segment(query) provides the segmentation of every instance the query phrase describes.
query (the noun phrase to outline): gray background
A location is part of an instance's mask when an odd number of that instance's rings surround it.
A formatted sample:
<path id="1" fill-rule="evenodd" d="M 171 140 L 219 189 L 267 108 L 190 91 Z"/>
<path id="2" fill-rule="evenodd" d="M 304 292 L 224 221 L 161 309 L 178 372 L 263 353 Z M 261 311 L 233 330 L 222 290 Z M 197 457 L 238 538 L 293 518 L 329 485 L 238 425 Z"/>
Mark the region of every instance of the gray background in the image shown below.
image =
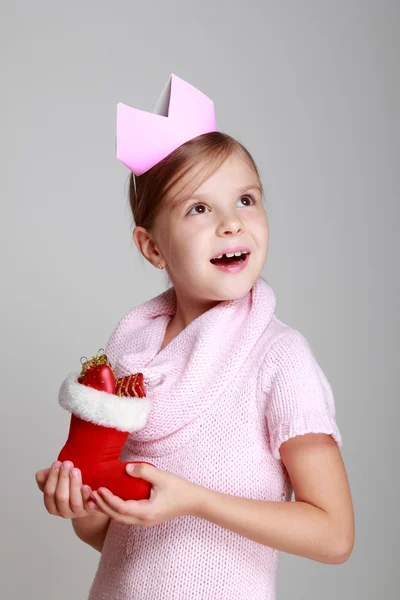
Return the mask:
<path id="1" fill-rule="evenodd" d="M 356 515 L 356 544 L 350 560 L 342 566 L 327 565 L 281 553 L 278 583 L 278 599 L 394 599 L 398 592 L 398 509 L 396 496 L 398 468 L 398 399 L 399 269 L 399 3 L 386 1 L 247 1 L 67 2 L 8 2 L 1 1 L 1 242 L 1 372 L 2 376 L 1 459 L 1 599 L 52 599 L 85 598 L 100 555 L 73 536 L 70 522 L 47 514 L 33 474 L 54 461 L 66 438 L 70 418 L 57 404 L 58 387 L 67 372 L 76 368 L 81 355 L 92 356 L 104 344 L 119 319 L 132 307 L 164 290 L 164 275 L 140 260 L 130 234 L 131 222 L 125 192 L 128 170 L 114 158 L 116 102 L 151 110 L 171 71 L 190 82 L 215 100 L 219 127 L 237 137 L 249 148 L 260 168 L 267 195 L 271 232 L 269 255 L 263 274 L 277 294 L 277 315 L 307 336 L 335 392 L 338 423 L 344 439 L 343 455 L 351 484 Z"/>

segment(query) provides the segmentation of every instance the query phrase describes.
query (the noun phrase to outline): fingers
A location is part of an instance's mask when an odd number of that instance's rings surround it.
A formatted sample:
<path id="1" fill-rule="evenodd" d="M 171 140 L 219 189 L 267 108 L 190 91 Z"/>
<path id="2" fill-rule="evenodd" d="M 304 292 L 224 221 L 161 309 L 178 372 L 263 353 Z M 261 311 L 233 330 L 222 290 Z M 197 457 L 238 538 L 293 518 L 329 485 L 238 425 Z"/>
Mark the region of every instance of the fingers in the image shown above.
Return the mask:
<path id="1" fill-rule="evenodd" d="M 82 486 L 82 478 L 81 471 L 76 468 L 72 468 L 70 472 L 70 496 L 69 505 L 70 509 L 75 516 L 79 516 L 85 513 L 90 513 L 96 510 L 96 504 L 92 501 L 89 502 L 92 490 L 89 485 Z"/>
<path id="2" fill-rule="evenodd" d="M 84 503 L 82 493 L 82 482 L 81 473 L 78 468 L 72 468 L 70 471 L 69 501 L 69 508 L 72 512 L 77 514 L 81 514 L 84 509 Z"/>
<path id="3" fill-rule="evenodd" d="M 118 497 L 110 492 L 107 488 L 100 488 L 99 490 L 95 491 L 93 495 L 98 503 L 103 507 L 105 502 L 109 508 L 118 513 L 125 516 L 130 516 L 128 505 L 131 507 L 137 507 L 136 503 L 132 502 L 127 502 Z"/>
<path id="4" fill-rule="evenodd" d="M 90 486 L 86 485 L 84 485 L 81 490 L 83 502 L 84 507 L 86 511 L 90 513 L 95 512 L 100 512 L 98 509 L 96 504 L 91 497 L 92 493 L 92 490 Z"/>
<path id="5" fill-rule="evenodd" d="M 57 488 L 58 480 L 58 475 L 61 465 L 60 461 L 55 461 L 52 465 L 49 472 L 47 480 L 44 487 L 43 494 L 43 498 L 45 506 L 47 510 L 50 514 L 57 515 L 58 513 L 57 507 L 55 499 L 55 493 Z"/>
<path id="6" fill-rule="evenodd" d="M 81 487 L 81 477 L 78 469 L 78 477 L 74 478 L 70 475 L 73 468 L 73 463 L 69 461 L 62 463 L 56 460 L 51 467 L 43 490 L 45 507 L 50 514 L 68 519 L 84 516 L 87 514 L 83 507 L 83 501 L 80 489 Z M 39 478 L 44 476 L 40 474 Z"/>
<path id="7" fill-rule="evenodd" d="M 59 515 L 65 518 L 70 518 L 70 471 L 73 467 L 73 463 L 69 461 L 64 461 L 58 473 L 58 481 L 55 492 L 55 502 L 57 511 Z"/>
<path id="8" fill-rule="evenodd" d="M 95 498 L 96 504 L 101 512 L 103 512 L 109 516 L 109 517 L 114 518 L 118 517 L 121 521 L 127 517 L 121 514 L 119 515 L 102 496 L 98 491 L 94 491 L 91 497 Z M 109 498 L 107 495 L 107 501 Z"/>
<path id="9" fill-rule="evenodd" d="M 99 488 L 99 490 L 94 491 L 92 495 L 95 500 L 99 510 L 117 521 L 129 524 L 146 525 L 149 520 L 145 514 L 143 520 L 140 514 L 138 514 L 138 501 L 125 501 L 111 493 L 111 491 L 106 488 Z"/>
<path id="10" fill-rule="evenodd" d="M 62 464 L 59 460 L 54 462 L 50 469 L 42 470 L 36 473 L 36 479 L 38 486 L 42 488 L 45 507 L 50 514 L 62 517 L 68 519 L 84 517 L 94 512 L 103 512 L 96 505 L 91 496 L 92 491 L 89 485 L 82 485 L 82 477 L 80 469 L 74 468 L 72 461 L 65 461 Z"/>

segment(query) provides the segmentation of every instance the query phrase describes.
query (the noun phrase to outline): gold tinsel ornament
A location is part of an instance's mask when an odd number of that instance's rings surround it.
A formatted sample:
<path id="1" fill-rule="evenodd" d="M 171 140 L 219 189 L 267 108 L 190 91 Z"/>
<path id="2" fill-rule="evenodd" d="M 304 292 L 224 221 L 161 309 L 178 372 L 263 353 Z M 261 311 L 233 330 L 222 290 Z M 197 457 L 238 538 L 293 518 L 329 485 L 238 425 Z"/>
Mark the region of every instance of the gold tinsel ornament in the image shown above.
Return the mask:
<path id="1" fill-rule="evenodd" d="M 107 365 L 112 371 L 115 378 L 115 373 L 109 360 L 104 352 L 105 352 L 103 348 L 98 350 L 97 355 L 89 360 L 87 357 L 82 357 L 81 362 L 82 366 L 80 374 L 80 379 L 85 377 L 86 373 L 90 368 L 95 367 L 102 365 Z M 103 351 L 103 354 L 98 354 Z"/>

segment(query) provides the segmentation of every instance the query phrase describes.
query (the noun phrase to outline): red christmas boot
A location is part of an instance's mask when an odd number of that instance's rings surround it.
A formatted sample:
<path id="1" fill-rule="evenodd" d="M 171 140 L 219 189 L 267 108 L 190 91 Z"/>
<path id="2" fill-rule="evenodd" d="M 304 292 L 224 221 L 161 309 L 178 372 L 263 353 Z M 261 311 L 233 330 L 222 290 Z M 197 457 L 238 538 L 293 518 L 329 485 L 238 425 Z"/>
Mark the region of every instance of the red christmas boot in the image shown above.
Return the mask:
<path id="1" fill-rule="evenodd" d="M 151 407 L 150 401 L 145 397 L 146 391 L 141 373 L 118 379 L 115 379 L 111 366 L 106 356 L 102 355 L 84 363 L 80 377 L 76 373 L 72 373 L 63 381 L 59 393 L 59 404 L 71 414 L 70 426 L 68 438 L 58 457 L 60 461 L 70 460 L 82 472 L 82 482 L 95 490 L 101 487 L 107 487 L 112 493 L 125 500 L 149 499 L 152 485 L 142 478 L 133 478 L 127 474 L 125 468 L 128 463 L 120 461 L 119 457 L 129 434 L 144 427 Z M 138 463 L 143 461 L 128 461 Z"/>

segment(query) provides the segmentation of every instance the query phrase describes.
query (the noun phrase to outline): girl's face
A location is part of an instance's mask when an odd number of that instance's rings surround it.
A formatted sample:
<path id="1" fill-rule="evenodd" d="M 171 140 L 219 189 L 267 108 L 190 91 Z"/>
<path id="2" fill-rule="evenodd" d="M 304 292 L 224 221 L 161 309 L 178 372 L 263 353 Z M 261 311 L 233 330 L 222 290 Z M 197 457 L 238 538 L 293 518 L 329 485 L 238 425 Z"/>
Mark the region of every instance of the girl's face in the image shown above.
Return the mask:
<path id="1" fill-rule="evenodd" d="M 209 179 L 199 186 L 190 199 L 173 208 L 167 206 L 159 213 L 154 231 L 154 239 L 165 262 L 167 270 L 178 296 L 198 302 L 217 301 L 239 298 L 248 292 L 261 272 L 267 256 L 269 236 L 268 220 L 262 201 L 262 194 L 258 177 L 243 156 L 234 152 Z M 243 269 L 222 269 L 211 262 L 213 258 L 230 251 L 235 252 L 237 248 L 249 251 Z"/>

